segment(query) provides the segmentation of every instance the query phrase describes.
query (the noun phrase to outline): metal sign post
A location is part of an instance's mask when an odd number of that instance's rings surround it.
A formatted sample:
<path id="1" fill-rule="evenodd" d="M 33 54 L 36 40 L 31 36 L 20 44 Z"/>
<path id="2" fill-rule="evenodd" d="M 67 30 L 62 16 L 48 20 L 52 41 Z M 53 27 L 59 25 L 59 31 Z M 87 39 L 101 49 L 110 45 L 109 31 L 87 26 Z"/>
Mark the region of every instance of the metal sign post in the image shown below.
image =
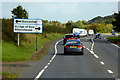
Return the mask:
<path id="1" fill-rule="evenodd" d="M 19 32 L 18 34 L 17 45 L 18 48 L 19 46 Z"/>
<path id="2" fill-rule="evenodd" d="M 43 23 L 42 24 L 42 19 L 21 19 L 15 18 L 13 21 L 13 31 L 14 33 L 18 33 L 17 47 L 18 46 L 19 48 L 19 33 L 37 33 L 36 38 L 36 51 L 38 51 L 38 33 L 42 33 Z"/>
<path id="3" fill-rule="evenodd" d="M 36 51 L 38 51 L 38 34 L 37 32 L 36 39 Z"/>

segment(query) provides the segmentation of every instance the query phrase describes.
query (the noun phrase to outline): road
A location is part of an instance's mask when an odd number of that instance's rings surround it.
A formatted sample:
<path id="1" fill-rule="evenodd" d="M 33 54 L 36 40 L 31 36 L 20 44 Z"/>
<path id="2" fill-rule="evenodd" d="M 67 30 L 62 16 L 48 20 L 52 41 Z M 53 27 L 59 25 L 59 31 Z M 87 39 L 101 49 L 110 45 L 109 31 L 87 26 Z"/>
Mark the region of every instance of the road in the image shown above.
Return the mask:
<path id="1" fill-rule="evenodd" d="M 115 78 L 117 78 L 119 73 L 118 72 L 118 52 L 120 55 L 120 48 L 117 47 L 113 45 L 104 39 L 109 35 L 104 35 L 103 34 L 102 39 L 93 39 L 93 36 L 84 37 L 80 38 L 80 39 L 84 45 L 84 55 L 64 55 L 64 48 L 63 41 L 61 40 L 54 42 L 51 46 L 50 44 L 50 49 L 48 53 L 48 54 L 38 61 L 37 61 L 33 67 L 18 77 L 21 78 L 28 78 L 32 80 L 45 80 L 49 79 L 53 80 L 55 79 L 57 80 L 58 78 L 64 80 L 68 79 L 72 80 L 70 79 L 76 80 L 74 79 L 81 80 L 118 80 Z"/>

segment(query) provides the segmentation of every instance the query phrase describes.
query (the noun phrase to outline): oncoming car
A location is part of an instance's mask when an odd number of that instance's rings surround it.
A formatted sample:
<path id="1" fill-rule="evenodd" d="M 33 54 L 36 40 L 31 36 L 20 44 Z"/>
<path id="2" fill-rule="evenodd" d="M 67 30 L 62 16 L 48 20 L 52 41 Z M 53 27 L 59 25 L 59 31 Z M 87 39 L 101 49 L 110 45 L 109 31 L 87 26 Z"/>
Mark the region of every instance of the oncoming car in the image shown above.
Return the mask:
<path id="1" fill-rule="evenodd" d="M 77 37 L 73 34 L 66 34 L 63 41 L 63 44 L 65 44 L 67 40 L 72 39 L 77 39 Z"/>
<path id="2" fill-rule="evenodd" d="M 64 47 L 64 54 L 76 53 L 79 54 L 83 55 L 84 54 L 83 50 L 83 48 L 84 50 L 83 45 L 80 40 L 67 40 L 67 41 Z"/>
<path id="3" fill-rule="evenodd" d="M 96 33 L 95 38 L 96 40 L 97 38 L 101 39 L 101 34 L 100 33 Z"/>

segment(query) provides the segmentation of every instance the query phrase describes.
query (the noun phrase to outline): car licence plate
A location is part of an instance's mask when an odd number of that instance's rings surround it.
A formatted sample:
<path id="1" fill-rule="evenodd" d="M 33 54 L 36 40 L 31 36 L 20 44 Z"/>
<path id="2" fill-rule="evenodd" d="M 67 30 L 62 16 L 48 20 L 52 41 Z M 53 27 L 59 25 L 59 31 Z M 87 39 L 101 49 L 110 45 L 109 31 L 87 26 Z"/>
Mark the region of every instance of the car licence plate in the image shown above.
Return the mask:
<path id="1" fill-rule="evenodd" d="M 77 48 L 77 46 L 71 46 L 71 48 Z"/>

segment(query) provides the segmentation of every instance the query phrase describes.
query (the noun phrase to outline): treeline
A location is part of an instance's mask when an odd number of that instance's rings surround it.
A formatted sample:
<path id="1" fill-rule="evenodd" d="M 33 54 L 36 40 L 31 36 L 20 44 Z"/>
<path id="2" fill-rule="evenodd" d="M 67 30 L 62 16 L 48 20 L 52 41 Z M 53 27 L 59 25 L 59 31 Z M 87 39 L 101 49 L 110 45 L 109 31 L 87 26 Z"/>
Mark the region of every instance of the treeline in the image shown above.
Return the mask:
<path id="1" fill-rule="evenodd" d="M 43 30 L 42 37 L 45 37 L 46 34 L 51 33 L 60 33 L 65 34 L 66 33 L 70 33 L 70 32 L 65 26 L 65 25 L 57 21 L 50 21 L 48 22 L 47 20 L 43 20 Z M 10 41 L 17 43 L 17 33 L 14 33 L 13 30 L 13 19 L 3 19 L 5 18 L 1 19 L 2 21 L 2 40 L 7 41 L 11 42 Z M 25 34 L 21 33 L 20 36 L 20 41 L 29 41 L 27 37 L 26 38 L 27 32 L 26 34 L 24 33 Z"/>
<path id="2" fill-rule="evenodd" d="M 86 30 L 93 29 L 96 34 L 97 32 L 104 33 L 108 33 L 112 32 L 113 28 L 114 28 L 112 24 L 113 21 L 115 21 L 114 15 L 110 15 L 110 16 L 101 17 L 101 16 L 96 17 L 88 21 L 83 21 L 85 20 L 81 21 L 79 20 L 75 22 L 71 21 L 68 21 L 66 24 L 67 30 L 68 28 L 71 32 L 73 28 L 88 29 Z"/>
<path id="3" fill-rule="evenodd" d="M 88 29 L 86 30 L 92 29 L 96 32 L 94 33 L 100 32 L 105 33 L 103 32 L 107 32 L 107 33 L 112 31 L 113 27 L 113 25 L 111 24 L 114 19 L 113 18 L 112 16 L 110 19 L 109 15 L 108 17 L 103 17 L 106 19 L 104 20 L 103 18 L 97 17 L 93 19 L 88 21 L 89 22 L 82 20 L 84 21 L 77 20 L 79 21 L 74 22 L 72 21 L 68 21 L 68 22 L 63 24 L 57 21 L 53 21 L 43 20 L 43 34 L 45 35 L 47 33 L 62 33 L 66 34 L 67 33 L 71 33 L 73 28 Z M 15 33 L 13 33 L 13 19 L 4 19 L 3 17 L 2 22 L 2 39 L 6 41 L 12 41 L 17 42 L 17 34 Z M 21 35 L 20 36 L 20 40 L 25 41 L 27 40 L 26 36 L 27 35 L 23 34 Z"/>

